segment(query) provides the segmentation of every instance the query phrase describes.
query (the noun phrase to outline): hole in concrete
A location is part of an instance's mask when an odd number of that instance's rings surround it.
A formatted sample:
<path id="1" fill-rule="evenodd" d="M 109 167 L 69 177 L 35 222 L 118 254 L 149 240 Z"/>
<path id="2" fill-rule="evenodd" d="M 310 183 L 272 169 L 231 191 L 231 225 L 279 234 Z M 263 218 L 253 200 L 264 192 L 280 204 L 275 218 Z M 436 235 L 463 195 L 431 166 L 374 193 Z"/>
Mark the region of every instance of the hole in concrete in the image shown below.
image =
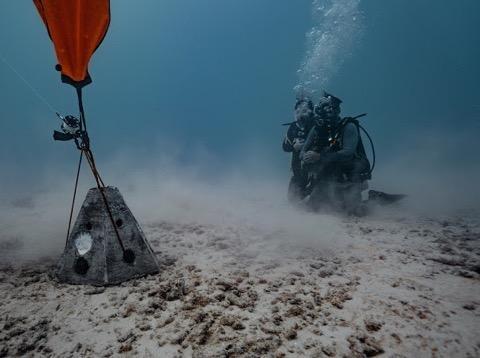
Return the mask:
<path id="1" fill-rule="evenodd" d="M 74 269 L 77 274 L 84 275 L 86 274 L 89 268 L 89 265 L 86 259 L 82 257 L 78 257 L 76 261 L 75 260 Z"/>
<path id="2" fill-rule="evenodd" d="M 134 250 L 128 249 L 124 251 L 123 258 L 126 263 L 131 264 L 135 261 L 135 255 L 133 251 Z"/>
<path id="3" fill-rule="evenodd" d="M 89 221 L 86 225 L 86 229 L 90 231 L 91 229 L 92 231 L 93 226 Z"/>
<path id="4" fill-rule="evenodd" d="M 123 220 L 121 219 L 117 219 L 116 221 L 116 225 L 117 227 L 121 227 L 123 224 Z"/>
<path id="5" fill-rule="evenodd" d="M 83 256 L 91 250 L 93 242 L 93 240 L 90 234 L 88 233 L 81 233 L 75 238 L 74 243 L 76 248 L 79 255 Z"/>

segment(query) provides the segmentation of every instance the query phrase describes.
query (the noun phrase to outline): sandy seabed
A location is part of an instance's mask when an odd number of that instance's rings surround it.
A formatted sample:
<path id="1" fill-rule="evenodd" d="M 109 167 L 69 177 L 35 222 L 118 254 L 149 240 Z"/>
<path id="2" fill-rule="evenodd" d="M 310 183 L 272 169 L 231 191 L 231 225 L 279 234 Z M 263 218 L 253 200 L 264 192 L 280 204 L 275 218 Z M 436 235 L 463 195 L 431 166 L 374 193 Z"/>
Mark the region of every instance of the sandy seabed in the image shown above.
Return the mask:
<path id="1" fill-rule="evenodd" d="M 328 241 L 338 241 L 335 245 L 317 245 L 308 241 L 281 239 L 282 232 L 258 230 L 247 225 L 204 225 L 163 221 L 148 223 L 144 229 L 162 267 L 160 274 L 130 281 L 116 287 L 98 288 L 60 284 L 52 277 L 56 257 L 49 257 L 27 262 L 8 262 L 17 248 L 15 243 L 3 242 L 0 275 L 0 357 L 18 356 L 31 357 L 300 357 L 480 357 L 480 218 L 472 216 L 454 216 L 438 218 L 401 218 L 397 215 L 392 217 L 355 219 L 348 218 L 338 219 L 339 228 Z M 325 232 L 318 230 L 319 241 Z"/>

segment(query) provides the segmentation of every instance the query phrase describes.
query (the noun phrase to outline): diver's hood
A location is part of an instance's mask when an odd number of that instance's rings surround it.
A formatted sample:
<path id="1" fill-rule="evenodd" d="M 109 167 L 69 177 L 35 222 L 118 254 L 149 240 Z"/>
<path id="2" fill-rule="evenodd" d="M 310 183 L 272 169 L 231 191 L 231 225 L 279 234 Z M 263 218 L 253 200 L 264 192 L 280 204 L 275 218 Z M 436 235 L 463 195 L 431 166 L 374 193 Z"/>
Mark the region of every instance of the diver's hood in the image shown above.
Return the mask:
<path id="1" fill-rule="evenodd" d="M 305 103 L 308 107 L 309 109 L 313 111 L 314 110 L 314 106 L 313 102 L 310 98 L 304 97 L 300 98 L 297 98 L 294 108 L 295 109 L 297 109 L 301 104 Z"/>
<path id="2" fill-rule="evenodd" d="M 342 102 L 342 100 L 324 91 L 324 95 L 320 99 L 315 111 L 316 114 L 323 119 L 329 121 L 334 122 L 338 121 L 338 119 L 340 112 L 340 105 Z"/>
<path id="3" fill-rule="evenodd" d="M 334 105 L 339 106 L 343 101 L 339 98 L 335 96 L 324 91 L 323 93 L 323 97 L 320 100 L 321 102 L 323 98 L 324 98 Z"/>

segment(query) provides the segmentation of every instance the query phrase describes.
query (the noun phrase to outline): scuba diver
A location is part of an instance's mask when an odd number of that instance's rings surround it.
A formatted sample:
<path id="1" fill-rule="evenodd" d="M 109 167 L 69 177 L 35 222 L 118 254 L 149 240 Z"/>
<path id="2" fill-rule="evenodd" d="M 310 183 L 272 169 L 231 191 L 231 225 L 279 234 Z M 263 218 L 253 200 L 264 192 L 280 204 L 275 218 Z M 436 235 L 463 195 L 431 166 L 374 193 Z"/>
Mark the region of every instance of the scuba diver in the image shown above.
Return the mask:
<path id="1" fill-rule="evenodd" d="M 295 102 L 294 111 L 295 121 L 283 125 L 289 125 L 288 131 L 282 144 L 283 150 L 286 152 L 292 153 L 291 162 L 291 166 L 292 176 L 289 183 L 288 190 L 288 200 L 293 203 L 297 203 L 304 199 L 308 194 L 306 190 L 308 182 L 308 172 L 302 169 L 300 155 L 302 148 L 309 133 L 313 126 L 314 112 L 314 107 L 313 103 L 309 98 L 301 97 Z"/>
<path id="2" fill-rule="evenodd" d="M 371 167 L 363 145 L 358 121 L 353 117 L 340 118 L 341 106 L 342 102 L 339 98 L 325 92 L 315 109 L 315 116 L 314 123 L 301 150 L 299 155 L 301 162 L 301 172 L 306 174 L 308 183 L 306 191 L 310 193 L 305 203 L 310 210 L 317 211 L 324 207 L 330 207 L 357 216 L 362 216 L 366 214 L 366 206 L 362 199 L 362 192 L 368 188 L 367 181 L 371 179 Z"/>

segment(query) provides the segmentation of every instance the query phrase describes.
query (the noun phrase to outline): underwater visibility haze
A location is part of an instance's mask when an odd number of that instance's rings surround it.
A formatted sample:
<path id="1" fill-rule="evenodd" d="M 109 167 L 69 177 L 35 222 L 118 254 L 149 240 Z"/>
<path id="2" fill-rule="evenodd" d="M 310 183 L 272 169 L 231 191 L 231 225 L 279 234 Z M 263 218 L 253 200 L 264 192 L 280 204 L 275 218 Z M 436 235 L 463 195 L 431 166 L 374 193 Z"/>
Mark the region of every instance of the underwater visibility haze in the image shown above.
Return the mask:
<path id="1" fill-rule="evenodd" d="M 377 146 L 379 170 L 389 164 L 394 156 L 410 155 L 413 148 L 420 158 L 431 154 L 441 167 L 462 165 L 465 169 L 475 164 L 474 137 L 479 131 L 480 104 L 478 87 L 480 50 L 477 45 L 479 25 L 479 5 L 477 1 L 467 0 L 460 2 L 420 0 L 411 5 L 399 0 L 387 2 L 350 0 L 326 1 L 226 1 L 214 0 L 206 4 L 191 0 L 175 1 L 146 1 L 134 6 L 129 1 L 119 0 L 111 4 L 112 19 L 108 36 L 91 61 L 90 68 L 94 84 L 85 88 L 86 107 L 97 154 L 100 162 L 108 162 L 118 155 L 131 154 L 134 159 L 129 165 L 155 166 L 155 158 L 161 155 L 171 157 L 179 166 L 207 163 L 198 156 L 206 155 L 214 173 L 235 170 L 246 161 L 262 158 L 261 168 L 274 176 L 285 176 L 288 169 L 288 158 L 277 150 L 285 130 L 278 124 L 292 120 L 296 86 L 302 84 L 317 92 L 326 89 L 344 100 L 342 115 L 352 115 L 368 112 L 368 117 L 363 120 L 373 135 Z M 75 154 L 68 146 L 51 141 L 50 132 L 59 124 L 50 111 L 2 61 L 0 89 L 3 139 L 1 143 L 2 185 L 12 192 L 20 182 L 33 187 L 48 172 L 72 170 Z M 2 56 L 61 113 L 76 112 L 76 103 L 70 87 L 59 83 L 58 73 L 52 69 L 56 63 L 51 43 L 31 2 L 2 2 L 0 39 Z M 443 159 L 435 158 L 439 150 Z"/>
<path id="2" fill-rule="evenodd" d="M 84 98 L 93 146 L 107 182 L 128 188 L 176 182 L 180 191 L 201 191 L 199 183 L 225 190 L 234 198 L 243 190 L 254 193 L 266 184 L 273 193 L 265 200 L 279 203 L 285 200 L 284 189 L 288 182 L 289 158 L 279 148 L 286 129 L 279 124 L 293 120 L 293 105 L 298 94 L 309 94 L 316 100 L 325 89 L 343 99 L 342 115 L 369 114 L 360 121 L 373 136 L 377 154 L 377 167 L 371 184 L 377 188 L 400 191 L 442 206 L 478 207 L 479 164 L 475 144 L 480 133 L 480 99 L 478 86 L 480 54 L 478 43 L 480 4 L 472 0 L 457 4 L 447 1 L 418 1 L 413 5 L 397 0 L 388 2 L 351 0 L 277 1 L 213 1 L 206 5 L 192 0 L 176 1 L 143 1 L 141 6 L 118 0 L 111 4 L 112 18 L 108 35 L 89 63 L 93 83 L 84 89 Z M 2 62 L 0 67 L 1 127 L 2 197 L 4 202 L 21 201 L 42 192 L 55 192 L 62 197 L 68 197 L 77 159 L 76 151 L 67 143 L 56 143 L 51 138 L 52 129 L 58 129 L 59 122 L 49 106 L 64 114 L 76 114 L 75 90 L 60 82 L 52 45 L 31 2 L 3 2 L 0 38 Z M 81 181 L 86 189 L 94 184 L 86 174 Z"/>
<path id="3" fill-rule="evenodd" d="M 343 99 L 342 116 L 369 113 L 360 120 L 374 138 L 377 162 L 370 187 L 407 194 L 414 206 L 429 210 L 478 207 L 480 172 L 476 144 L 480 131 L 480 98 L 478 86 L 480 54 L 478 43 L 480 5 L 475 0 L 466 0 L 459 4 L 447 1 L 416 1 L 415 5 L 396 0 L 390 2 L 350 0 L 252 1 L 212 0 L 207 5 L 191 0 L 161 2 L 146 0 L 137 6 L 126 0 L 117 0 L 111 4 L 111 22 L 107 36 L 90 62 L 89 70 L 94 82 L 84 89 L 84 98 L 92 145 L 106 183 L 131 191 L 142 192 L 144 200 L 131 200 L 149 215 L 164 206 L 181 215 L 184 199 L 194 212 L 208 203 L 222 211 L 223 202 L 239 202 L 245 195 L 262 199 L 272 217 L 286 202 L 285 193 L 289 177 L 289 156 L 280 150 L 285 128 L 280 125 L 293 120 L 293 105 L 298 94 L 310 94 L 316 101 L 324 89 Z M 63 114 L 76 114 L 78 110 L 73 87 L 60 83 L 53 46 L 32 2 L 2 2 L 0 41 L 2 45 L 0 69 L 1 126 L 0 157 L 2 165 L 1 196 L 7 208 L 10 202 L 28 202 L 42 193 L 52 200 L 50 205 L 60 218 L 71 195 L 78 154 L 70 143 L 53 142 L 52 130 L 59 129 L 59 122 L 49 106 Z M 94 185 L 93 178 L 85 170 L 80 178 L 81 192 Z"/>
<path id="4" fill-rule="evenodd" d="M 416 1 L 414 5 L 399 1 L 322 0 L 306 1 L 212 1 L 207 5 L 192 0 L 159 2 L 146 0 L 137 6 L 126 0 L 116 0 L 111 6 L 112 17 L 109 32 L 90 62 L 93 83 L 83 90 L 92 144 L 106 182 L 130 190 L 143 190 L 146 197 L 182 212 L 175 199 L 146 194 L 154 189 L 192 198 L 198 195 L 197 206 L 220 201 L 213 188 L 222 192 L 225 202 L 237 201 L 244 191 L 253 197 L 264 197 L 265 205 L 276 208 L 286 204 L 285 192 L 289 176 L 289 157 L 279 148 L 286 129 L 279 124 L 293 120 L 293 105 L 298 94 L 311 94 L 316 101 L 324 89 L 343 99 L 342 115 L 369 114 L 360 121 L 369 131 L 375 142 L 377 161 L 371 187 L 408 194 L 416 205 L 428 209 L 478 207 L 479 164 L 476 145 L 480 130 L 480 99 L 478 86 L 480 54 L 478 43 L 480 5 L 475 1 L 466 0 L 459 4 L 447 1 Z M 2 2 L 0 40 L 2 61 L 0 65 L 1 130 L 0 157 L 2 163 L 1 194 L 4 203 L 29 201 L 39 193 L 49 193 L 68 202 L 78 154 L 69 143 L 53 142 L 50 133 L 60 125 L 51 108 L 63 114 L 76 114 L 77 107 L 74 89 L 60 82 L 52 45 L 34 7 L 27 2 Z M 84 191 L 95 183 L 85 171 L 80 181 Z M 150 213 L 158 209 L 138 200 L 136 204 Z M 56 201 L 52 206 L 60 213 L 64 211 Z"/>
<path id="5" fill-rule="evenodd" d="M 0 356 L 111 356 L 128 352 L 135 356 L 351 356 L 480 356 L 479 332 L 480 224 L 480 166 L 478 145 L 480 136 L 480 2 L 476 0 L 218 0 L 10 1 L 3 0 L 0 4 Z M 371 211 L 328 212 L 290 204 L 291 152 L 309 166 L 308 160 L 332 158 L 350 145 L 359 152 L 352 121 L 341 126 L 342 136 L 324 136 L 332 152 L 304 153 L 309 137 L 300 122 L 302 112 L 331 130 L 340 98 L 342 116 L 356 116 L 374 140 L 376 164 L 369 187 L 380 192 L 407 195 L 394 205 L 373 207 Z M 75 88 L 60 82 L 54 46 L 34 5 L 79 6 L 64 18 L 54 17 L 62 32 L 81 6 L 111 5 L 109 31 L 88 64 L 93 82 L 82 89 L 91 147 L 105 185 L 117 187 L 102 190 L 87 166 L 94 168 L 86 150 L 75 205 L 71 205 L 79 154 L 72 141 L 54 141 L 51 134 L 62 127 L 56 114 L 80 116 Z M 322 189 L 313 165 L 308 177 L 308 201 Z M 341 174 L 355 190 L 365 189 L 363 171 L 360 182 Z M 286 134 L 293 127 L 306 141 L 290 141 Z M 366 155 L 372 160 L 372 150 L 363 134 Z M 351 201 L 363 206 L 360 190 Z M 95 16 L 99 20 L 105 27 L 109 16 Z M 312 97 L 314 106 L 296 99 Z"/>

